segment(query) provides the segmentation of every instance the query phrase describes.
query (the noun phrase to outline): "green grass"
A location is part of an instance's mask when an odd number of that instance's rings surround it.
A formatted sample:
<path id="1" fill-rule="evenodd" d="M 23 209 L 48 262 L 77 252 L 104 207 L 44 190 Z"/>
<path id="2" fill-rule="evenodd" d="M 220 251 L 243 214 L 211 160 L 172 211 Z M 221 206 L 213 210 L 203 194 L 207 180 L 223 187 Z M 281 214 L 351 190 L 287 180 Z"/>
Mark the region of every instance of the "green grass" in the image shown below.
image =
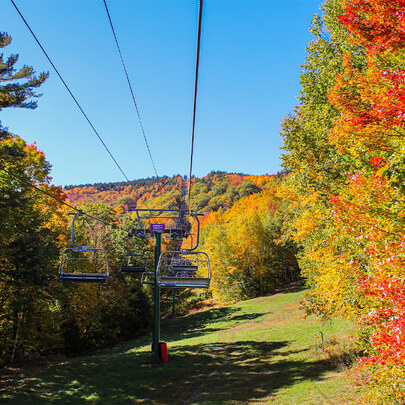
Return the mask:
<path id="1" fill-rule="evenodd" d="M 0 404 L 62 403 L 67 404 L 230 404 L 353 404 L 356 394 L 340 363 L 342 348 L 351 329 L 350 322 L 338 321 L 324 325 L 314 317 L 304 318 L 298 304 L 303 294 L 302 288 L 298 287 L 290 291 L 247 301 L 224 307 L 211 309 L 180 318 L 164 321 L 161 328 L 162 341 L 168 342 L 169 362 L 165 364 L 151 364 L 150 359 L 150 336 L 121 344 L 112 349 L 102 351 L 90 356 L 48 363 L 40 366 L 4 372 L 1 379 Z M 337 341 L 341 345 L 328 346 L 333 356 L 327 356 L 322 350 L 316 351 L 314 333 L 324 333 L 325 341 Z"/>

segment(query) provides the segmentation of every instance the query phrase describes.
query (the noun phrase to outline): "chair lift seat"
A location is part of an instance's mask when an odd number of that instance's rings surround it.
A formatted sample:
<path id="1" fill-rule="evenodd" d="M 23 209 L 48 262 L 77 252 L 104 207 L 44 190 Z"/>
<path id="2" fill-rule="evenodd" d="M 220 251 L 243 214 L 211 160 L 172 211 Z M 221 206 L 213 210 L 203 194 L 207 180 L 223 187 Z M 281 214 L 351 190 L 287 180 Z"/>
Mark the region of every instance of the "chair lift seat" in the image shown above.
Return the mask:
<path id="1" fill-rule="evenodd" d="M 154 278 L 154 272 L 148 271 L 146 271 L 142 273 L 142 277 L 141 282 L 143 284 L 148 284 L 150 285 L 155 283 Z M 151 279 L 148 279 L 148 277 L 151 277 Z"/>
<path id="2" fill-rule="evenodd" d="M 74 245 L 76 246 L 72 248 L 67 248 L 63 250 L 60 264 L 59 269 L 59 279 L 62 281 L 91 282 L 107 282 L 109 274 L 109 265 L 107 255 L 104 249 L 96 248 L 89 248 L 86 246 L 78 246 Z M 89 261 L 87 262 L 95 261 L 103 263 L 105 266 L 105 272 L 99 273 L 68 272 L 64 271 L 67 261 Z M 95 260 L 89 256 L 88 258 L 82 257 L 68 257 L 69 252 L 92 252 L 101 253 L 103 256 Z"/>
<path id="3" fill-rule="evenodd" d="M 158 285 L 162 287 L 179 288 L 208 288 L 211 280 L 211 270 L 208 256 L 205 252 L 189 251 L 166 251 L 161 253 L 157 268 L 157 279 Z M 203 275 L 197 273 L 199 270 Z"/>
<path id="4" fill-rule="evenodd" d="M 93 273 L 60 273 L 59 278 L 60 280 L 65 281 L 87 282 L 106 282 L 108 278 L 108 276 L 109 275 L 100 273 L 101 274 Z"/>
<path id="5" fill-rule="evenodd" d="M 130 266 L 122 266 L 121 269 L 122 272 L 129 272 L 142 273 L 146 271 L 146 267 Z"/>
<path id="6" fill-rule="evenodd" d="M 182 288 L 208 288 L 210 283 L 209 278 L 201 277 L 193 277 L 185 278 L 165 276 L 161 276 L 159 283 L 161 287 Z"/>

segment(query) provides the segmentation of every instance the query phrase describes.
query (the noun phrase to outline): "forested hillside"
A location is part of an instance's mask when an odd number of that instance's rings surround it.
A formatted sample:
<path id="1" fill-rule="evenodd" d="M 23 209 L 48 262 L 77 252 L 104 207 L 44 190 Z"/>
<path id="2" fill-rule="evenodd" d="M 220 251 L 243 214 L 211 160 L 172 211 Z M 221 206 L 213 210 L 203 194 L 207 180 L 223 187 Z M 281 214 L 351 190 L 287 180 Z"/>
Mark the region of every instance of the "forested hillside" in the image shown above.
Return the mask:
<path id="1" fill-rule="evenodd" d="M 115 208 L 117 212 L 122 213 L 125 205 L 141 208 L 179 208 L 188 189 L 188 179 L 179 175 L 171 177 L 167 176 L 137 180 L 128 182 L 72 186 L 64 187 L 70 201 L 75 204 L 92 203 L 103 203 Z M 256 193 L 264 189 L 269 181 L 276 176 L 265 175 L 261 176 L 252 176 L 240 174 L 229 174 L 225 172 L 214 171 L 206 176 L 192 179 L 191 202 L 193 210 L 202 213 L 216 211 L 221 208 L 225 209 L 230 207 L 238 200 L 251 194 Z"/>
<path id="2" fill-rule="evenodd" d="M 211 296 L 221 301 L 232 301 L 254 297 L 266 293 L 299 277 L 299 267 L 295 256 L 297 252 L 294 242 L 280 240 L 283 232 L 284 214 L 287 206 L 277 194 L 282 182 L 282 175 L 273 175 L 253 176 L 220 172 L 212 172 L 203 178 L 192 178 L 191 207 L 198 212 L 206 214 L 201 218 L 201 249 L 206 250 L 209 254 L 214 274 L 209 294 L 203 293 L 204 298 Z M 176 209 L 184 207 L 188 182 L 180 176 L 136 180 L 129 183 L 119 183 L 73 186 L 66 187 L 66 193 L 71 202 L 85 207 L 89 204 L 107 204 L 115 209 L 117 218 L 128 220 L 131 216 L 126 210 L 128 206 L 143 208 L 172 208 Z M 192 301 L 198 299 L 195 291 L 188 299 Z"/>

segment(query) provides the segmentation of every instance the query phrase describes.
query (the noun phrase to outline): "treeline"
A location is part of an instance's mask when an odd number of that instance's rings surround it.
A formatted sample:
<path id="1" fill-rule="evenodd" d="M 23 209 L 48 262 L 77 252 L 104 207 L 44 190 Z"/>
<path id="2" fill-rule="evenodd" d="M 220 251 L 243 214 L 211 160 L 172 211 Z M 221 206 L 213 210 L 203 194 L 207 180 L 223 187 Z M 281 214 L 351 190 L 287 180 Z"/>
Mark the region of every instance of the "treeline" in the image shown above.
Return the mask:
<path id="1" fill-rule="evenodd" d="M 162 181 L 164 182 L 177 181 L 173 179 L 176 179 L 182 175 L 178 174 L 177 175 L 169 176 L 154 177 L 134 180 L 130 181 L 112 182 L 105 183 L 105 182 L 96 183 L 92 184 L 90 183 L 75 185 L 71 185 L 63 186 L 64 190 L 71 190 L 75 188 L 82 189 L 80 188 L 90 187 L 90 186 L 99 191 L 114 190 L 121 190 L 128 186 L 133 186 L 136 188 L 147 186 L 147 187 L 158 183 Z M 229 173 L 222 171 L 211 171 L 210 175 L 211 174 L 236 174 L 234 173 Z M 182 178 L 187 182 L 187 175 Z M 241 173 L 237 174 L 245 175 Z"/>
<path id="2" fill-rule="evenodd" d="M 364 403 L 401 404 L 405 402 L 405 380 L 403 371 L 405 363 L 405 232 L 405 198 L 404 194 L 405 130 L 405 2 L 398 0 L 327 0 L 323 8 L 323 17 L 315 16 L 311 29 L 315 39 L 307 46 L 307 55 L 301 76 L 302 89 L 296 109 L 286 117 L 283 126 L 284 149 L 288 152 L 283 156 L 284 166 L 291 172 L 279 195 L 290 202 L 286 233 L 300 246 L 299 263 L 311 289 L 304 303 L 307 311 L 324 317 L 345 316 L 354 318 L 358 323 L 359 352 L 358 381 L 366 391 Z"/>
<path id="3" fill-rule="evenodd" d="M 91 187 L 93 189 L 97 191 L 107 191 L 109 190 L 120 191 L 128 186 L 132 186 L 135 188 L 148 187 L 152 186 L 161 182 L 168 184 L 175 182 L 177 178 L 182 176 L 178 174 L 171 177 L 167 176 L 147 178 L 143 179 L 139 179 L 131 181 L 115 182 L 103 183 L 99 183 L 89 184 L 91 183 L 76 185 L 71 185 L 63 186 L 64 190 L 68 190 L 77 189 L 77 190 L 84 189 Z"/>
<path id="4" fill-rule="evenodd" d="M 69 284 L 61 283 L 58 278 L 58 271 L 61 249 L 70 245 L 70 219 L 67 214 L 68 208 L 49 196 L 53 195 L 62 201 L 68 201 L 62 189 L 49 185 L 50 166 L 45 157 L 34 145 L 28 145 L 20 138 L 9 133 L 3 128 L 0 140 L 0 154 L 2 166 L 0 173 L 0 364 L 16 360 L 33 353 L 64 353 L 68 355 L 80 354 L 87 350 L 105 346 L 134 336 L 149 329 L 151 316 L 150 294 L 140 286 L 139 281 L 123 276 L 118 269 L 127 258 L 126 245 L 128 230 L 134 226 L 129 217 L 122 220 L 120 229 L 116 229 L 94 220 L 79 221 L 76 231 L 76 244 L 101 247 L 108 252 L 111 275 L 107 285 Z M 85 205 L 81 207 L 90 215 L 111 223 L 115 222 L 115 211 L 104 205 Z M 135 252 L 147 257 L 150 253 L 144 241 L 138 240 L 133 247 Z"/>
<path id="5" fill-rule="evenodd" d="M 154 208 L 158 207 L 165 208 L 177 208 L 188 190 L 188 180 L 179 175 L 172 177 L 164 176 L 156 178 L 138 180 L 134 181 L 102 184 L 103 183 L 64 187 L 70 202 L 80 204 L 89 202 L 94 203 L 105 203 L 115 208 L 117 213 L 124 213 L 123 207 L 126 205 L 141 208 Z M 192 177 L 191 204 L 194 210 L 203 213 L 231 207 L 239 199 L 262 190 L 268 179 L 276 176 L 272 175 L 256 176 L 228 173 L 220 171 L 213 171 L 206 176 L 201 178 Z"/>

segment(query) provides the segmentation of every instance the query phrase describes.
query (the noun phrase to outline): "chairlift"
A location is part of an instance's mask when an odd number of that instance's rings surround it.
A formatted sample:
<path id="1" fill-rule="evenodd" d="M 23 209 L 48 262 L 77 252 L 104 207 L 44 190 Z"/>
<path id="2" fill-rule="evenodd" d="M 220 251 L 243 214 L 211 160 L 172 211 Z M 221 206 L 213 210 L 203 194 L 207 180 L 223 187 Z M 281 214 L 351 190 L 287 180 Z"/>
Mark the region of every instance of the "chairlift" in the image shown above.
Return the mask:
<path id="1" fill-rule="evenodd" d="M 133 253 L 129 242 L 132 237 L 135 236 L 139 238 L 144 238 L 143 234 L 136 233 L 135 234 L 133 230 L 128 232 L 127 243 L 127 248 L 126 261 L 127 265 L 121 267 L 121 271 L 125 273 L 142 273 L 146 271 L 148 261 L 148 257 L 135 253 Z"/>
<path id="2" fill-rule="evenodd" d="M 154 272 L 152 271 L 146 271 L 142 273 L 141 283 L 145 285 L 151 285 L 155 284 L 155 279 Z"/>
<path id="3" fill-rule="evenodd" d="M 208 288 L 211 280 L 211 270 L 208 254 L 197 250 L 199 243 L 200 227 L 199 214 L 191 213 L 186 209 L 145 209 L 128 207 L 128 210 L 136 212 L 138 223 L 138 227 L 130 231 L 131 236 L 145 235 L 145 233 L 153 235 L 154 231 L 146 228 L 141 219 L 164 218 L 170 218 L 175 222 L 166 227 L 161 233 L 165 234 L 164 238 L 182 241 L 184 238 L 191 237 L 191 242 L 193 245 L 193 240 L 191 234 L 191 225 L 188 221 L 184 223 L 184 216 L 188 215 L 194 218 L 197 223 L 196 239 L 195 244 L 192 248 L 175 251 L 166 251 L 160 254 L 156 271 L 156 279 L 155 276 L 155 271 L 143 271 L 141 280 L 142 284 L 155 284 L 155 281 L 160 287 L 179 288 Z M 169 217 L 164 217 L 160 215 L 166 212 L 175 212 L 177 216 Z M 140 214 L 150 212 L 146 217 Z"/>
<path id="4" fill-rule="evenodd" d="M 146 271 L 147 265 L 147 259 L 146 257 L 143 261 L 143 265 L 133 265 L 121 266 L 121 272 L 134 273 L 142 273 Z M 132 254 L 128 257 L 138 257 L 142 259 L 142 256 L 140 255 Z"/>
<path id="5" fill-rule="evenodd" d="M 109 267 L 108 258 L 105 250 L 100 248 L 92 248 L 82 245 L 76 245 L 74 239 L 74 226 L 76 217 L 82 215 L 82 211 L 72 214 L 74 217 L 72 223 L 72 234 L 71 239 L 73 247 L 65 248 L 62 253 L 59 269 L 59 279 L 63 281 L 92 282 L 106 282 L 109 275 Z M 82 270 L 89 270 L 87 272 Z"/>
<path id="6" fill-rule="evenodd" d="M 146 271 L 148 259 L 139 254 L 132 253 L 129 246 L 129 239 L 131 235 L 129 237 L 128 235 L 127 246 L 127 261 L 128 265 L 124 266 L 121 266 L 121 272 L 134 273 L 142 273 Z M 135 262 L 137 264 L 132 264 Z M 142 262 L 140 266 L 139 263 Z"/>
<path id="7" fill-rule="evenodd" d="M 211 280 L 211 269 L 208 255 L 204 252 L 187 250 L 183 250 L 179 251 L 165 251 L 160 254 L 157 270 L 157 284 L 162 287 L 179 288 L 208 288 Z"/>

